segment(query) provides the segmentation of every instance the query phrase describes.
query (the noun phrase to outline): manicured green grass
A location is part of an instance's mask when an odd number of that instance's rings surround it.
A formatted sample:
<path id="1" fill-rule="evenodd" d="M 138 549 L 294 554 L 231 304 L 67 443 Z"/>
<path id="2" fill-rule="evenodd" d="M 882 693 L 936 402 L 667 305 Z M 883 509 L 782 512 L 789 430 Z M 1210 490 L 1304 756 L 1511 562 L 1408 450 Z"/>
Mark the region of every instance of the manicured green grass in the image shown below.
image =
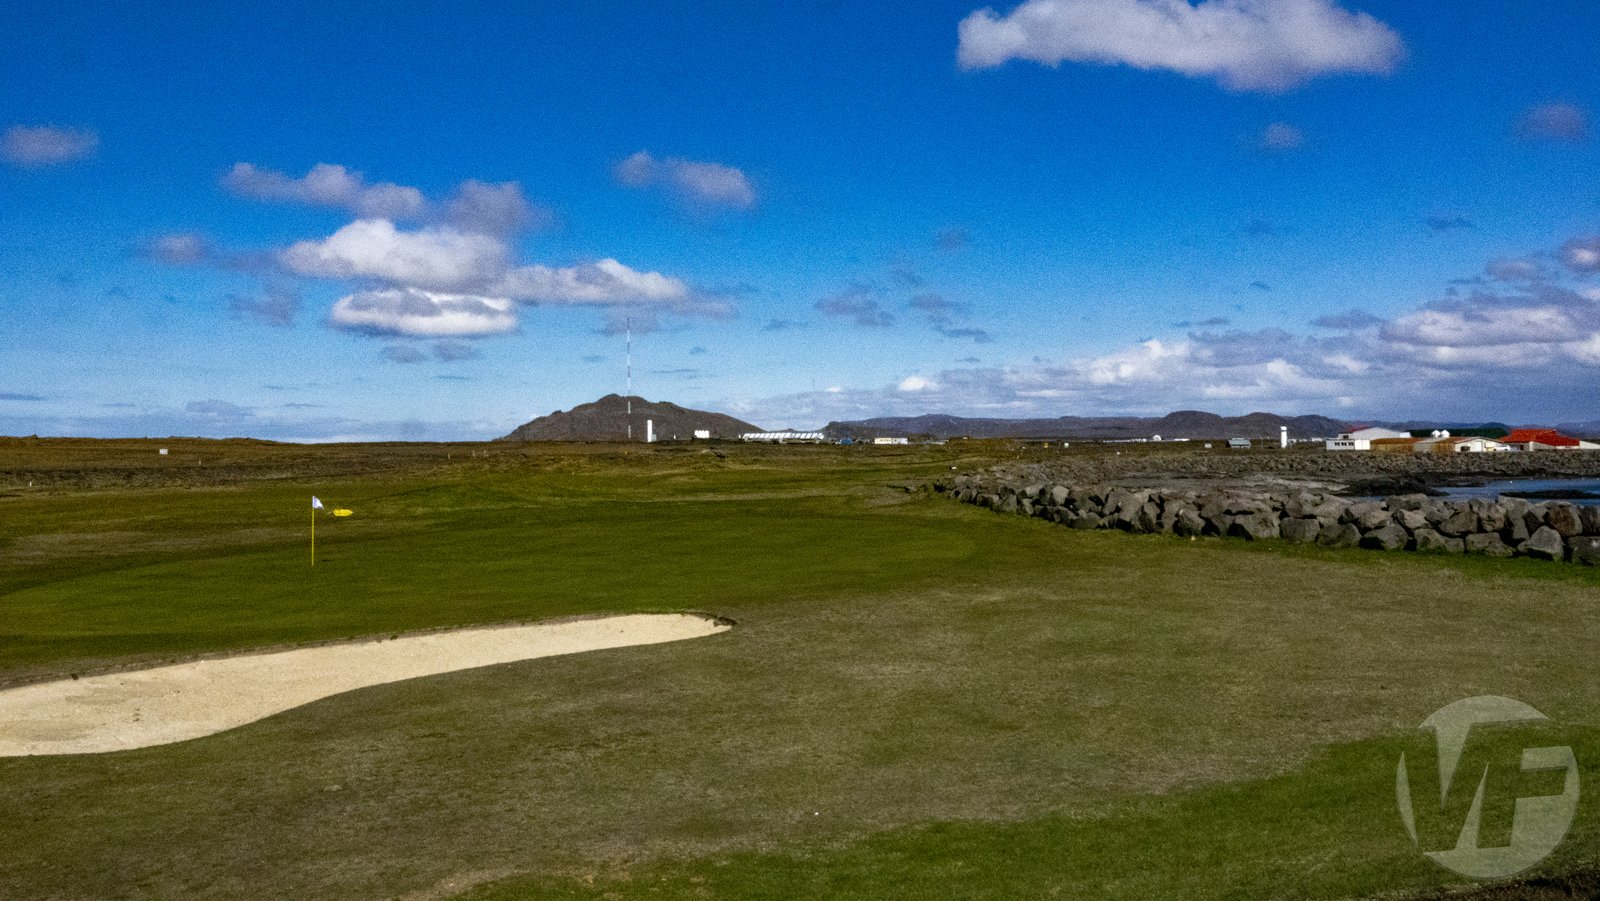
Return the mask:
<path id="1" fill-rule="evenodd" d="M 738 459 L 643 466 L 633 459 L 242 487 L 58 494 L 5 500 L 0 675 L 27 676 L 234 648 L 581 613 L 700 609 L 734 618 L 734 630 L 707 638 L 478 669 L 345 693 L 208 739 L 114 754 L 0 760 L 0 883 L 19 898 L 377 898 L 476 891 L 487 897 L 923 897 L 1332 898 L 1460 883 L 1415 853 L 1393 811 L 1394 761 L 1428 713 L 1464 696 L 1501 693 L 1534 705 L 1571 733 L 1585 768 L 1600 756 L 1600 621 L 1594 572 L 1549 564 L 1460 560 L 1070 530 L 883 487 L 947 462 L 909 459 L 800 466 Z M 1597 833 L 1593 791 L 1551 873 L 1591 864 Z M 320 521 L 314 570 L 302 534 L 311 492 L 358 515 Z"/>

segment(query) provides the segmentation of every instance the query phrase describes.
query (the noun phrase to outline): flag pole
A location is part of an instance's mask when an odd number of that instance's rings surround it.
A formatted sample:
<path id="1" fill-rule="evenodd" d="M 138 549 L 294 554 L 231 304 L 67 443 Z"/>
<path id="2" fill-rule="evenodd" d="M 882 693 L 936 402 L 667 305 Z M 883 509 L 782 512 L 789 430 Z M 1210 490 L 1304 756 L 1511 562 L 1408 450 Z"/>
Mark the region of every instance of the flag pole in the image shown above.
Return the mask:
<path id="1" fill-rule="evenodd" d="M 315 517 L 316 511 L 314 507 L 311 511 L 311 565 L 314 566 L 315 562 Z"/>

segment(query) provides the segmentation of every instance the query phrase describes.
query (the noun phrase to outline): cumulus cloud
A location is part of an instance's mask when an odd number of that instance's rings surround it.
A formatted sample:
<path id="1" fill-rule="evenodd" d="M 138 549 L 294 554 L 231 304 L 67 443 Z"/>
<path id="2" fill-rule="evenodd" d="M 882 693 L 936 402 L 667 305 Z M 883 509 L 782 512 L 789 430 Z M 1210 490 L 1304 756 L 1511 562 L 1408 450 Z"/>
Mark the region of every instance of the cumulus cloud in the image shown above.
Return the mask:
<path id="1" fill-rule="evenodd" d="M 1231 90 L 1284 91 L 1317 76 L 1344 72 L 1381 74 L 1391 72 L 1404 56 L 1404 44 L 1394 31 L 1365 13 L 1350 13 L 1329 0 L 1204 0 L 1194 7 L 1184 0 L 1028 0 L 1002 17 L 989 7 L 972 13 L 959 24 L 958 62 L 964 70 L 990 68 L 1017 58 L 1054 66 L 1066 61 L 1111 65 L 1122 64 L 1145 70 L 1169 70 L 1193 77 L 1212 77 Z"/>
<path id="2" fill-rule="evenodd" d="M 1308 337 L 1272 327 L 1255 331 L 1194 332 L 1179 341 L 1152 339 L 1108 353 L 1056 363 L 1037 360 L 1023 367 L 980 368 L 976 357 L 959 361 L 973 366 L 905 380 L 873 389 L 851 389 L 735 403 L 730 411 L 751 420 L 802 422 L 941 412 L 967 416 L 1018 417 L 1106 414 L 1156 415 L 1190 407 L 1234 415 L 1254 411 L 1382 416 L 1577 418 L 1591 415 L 1600 378 L 1600 289 L 1561 286 L 1548 271 L 1533 279 L 1482 282 L 1469 297 L 1447 297 L 1386 320 L 1360 310 L 1322 317 L 1313 324 L 1336 334 Z"/>
<path id="3" fill-rule="evenodd" d="M 26 168 L 39 168 L 60 164 L 91 157 L 99 147 L 99 137 L 93 130 L 50 126 L 27 126 L 17 125 L 9 128 L 0 142 L 0 153 L 11 163 Z"/>
<path id="4" fill-rule="evenodd" d="M 738 169 L 713 162 L 700 162 L 677 158 L 657 159 L 646 151 L 641 150 L 619 163 L 615 170 L 615 177 L 623 185 L 640 189 L 663 183 L 684 199 L 700 205 L 750 209 L 758 202 L 757 193 L 744 173 Z"/>
<path id="5" fill-rule="evenodd" d="M 513 301 L 502 298 L 430 292 L 411 288 L 399 288 L 359 292 L 345 296 L 334 304 L 328 323 L 336 328 L 377 336 L 476 337 L 508 333 L 517 327 Z"/>
<path id="6" fill-rule="evenodd" d="M 1588 139 L 1589 133 L 1588 117 L 1582 109 L 1569 103 L 1554 102 L 1537 105 L 1526 111 L 1517 123 L 1516 130 L 1518 135 L 1526 139 L 1580 143 Z"/>
<path id="7" fill-rule="evenodd" d="M 475 180 L 469 180 L 462 183 L 448 205 L 448 222 L 460 231 L 500 236 L 509 235 L 529 227 L 548 223 L 553 218 L 548 210 L 529 203 L 524 196 L 520 184 L 516 182 L 490 184 Z"/>
<path id="8" fill-rule="evenodd" d="M 656 272 L 638 272 L 615 260 L 607 258 L 596 262 L 567 267 L 552 267 L 541 265 L 524 266 L 507 273 L 504 278 L 493 286 L 495 292 L 526 302 L 563 304 L 614 304 L 632 301 L 667 302 L 686 307 L 691 300 L 691 292 L 683 282 Z"/>
<path id="9" fill-rule="evenodd" d="M 221 180 L 224 187 L 242 196 L 262 200 L 341 208 L 365 219 L 405 219 L 420 216 L 426 208 L 425 198 L 417 189 L 389 183 L 366 185 L 361 173 L 348 171 L 344 166 L 319 163 L 301 178 L 293 178 L 282 173 L 259 168 L 241 161 Z"/>
<path id="10" fill-rule="evenodd" d="M 1282 122 L 1274 122 L 1265 127 L 1259 137 L 1258 145 L 1261 149 L 1270 153 L 1284 153 L 1301 148 L 1307 142 L 1304 133 L 1299 129 Z"/>
<path id="11" fill-rule="evenodd" d="M 1576 273 L 1589 274 L 1600 272 L 1600 236 L 1582 238 L 1575 238 L 1568 241 L 1557 252 L 1562 263 Z"/>
<path id="12" fill-rule="evenodd" d="M 894 318 L 877 300 L 872 289 L 865 286 L 855 285 L 836 295 L 817 301 L 814 307 L 826 316 L 851 318 L 858 326 L 877 328 L 893 326 Z"/>
<path id="13" fill-rule="evenodd" d="M 1542 283 L 1512 296 L 1477 292 L 1467 299 L 1435 302 L 1383 325 L 1379 335 L 1388 342 L 1423 348 L 1444 348 L 1454 352 L 1467 348 L 1517 348 L 1516 354 L 1526 354 L 1528 345 L 1541 345 L 1540 354 L 1561 354 L 1600 335 L 1600 305 L 1583 295 Z M 1448 352 L 1438 359 L 1448 363 L 1453 357 Z"/>
<path id="14" fill-rule="evenodd" d="M 302 302 L 298 293 L 281 287 L 266 287 L 258 296 L 229 295 L 229 309 L 235 316 L 253 320 L 274 327 L 289 327 L 301 308 Z"/>
<path id="15" fill-rule="evenodd" d="M 479 287 L 506 272 L 508 252 L 503 243 L 485 235 L 466 233 L 445 227 L 409 232 L 401 231 L 385 219 L 363 219 L 345 226 L 323 241 L 301 241 L 284 250 L 280 257 L 284 267 L 297 275 L 330 278 L 372 277 L 427 290 L 451 291 Z"/>

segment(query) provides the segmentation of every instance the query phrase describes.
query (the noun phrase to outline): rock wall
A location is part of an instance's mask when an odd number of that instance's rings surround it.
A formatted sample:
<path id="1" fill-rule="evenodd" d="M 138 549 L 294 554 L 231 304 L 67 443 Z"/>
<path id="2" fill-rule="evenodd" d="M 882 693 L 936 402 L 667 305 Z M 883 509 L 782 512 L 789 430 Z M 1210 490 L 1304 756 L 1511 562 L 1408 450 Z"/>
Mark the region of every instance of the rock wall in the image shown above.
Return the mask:
<path id="1" fill-rule="evenodd" d="M 931 487 L 956 499 L 1006 513 L 1039 517 L 1077 529 L 1113 529 L 1141 533 L 1173 533 L 1183 536 L 1213 535 L 1251 540 L 1273 539 L 1330 546 L 1503 557 L 1521 556 L 1591 565 L 1600 564 L 1600 507 L 1583 507 L 1560 501 L 1534 503 L 1520 499 L 1450 501 L 1411 493 L 1377 500 L 1354 500 L 1330 494 L 1307 492 L 1200 491 L 1036 482 L 1026 484 L 1001 478 L 965 475 L 935 482 Z"/>

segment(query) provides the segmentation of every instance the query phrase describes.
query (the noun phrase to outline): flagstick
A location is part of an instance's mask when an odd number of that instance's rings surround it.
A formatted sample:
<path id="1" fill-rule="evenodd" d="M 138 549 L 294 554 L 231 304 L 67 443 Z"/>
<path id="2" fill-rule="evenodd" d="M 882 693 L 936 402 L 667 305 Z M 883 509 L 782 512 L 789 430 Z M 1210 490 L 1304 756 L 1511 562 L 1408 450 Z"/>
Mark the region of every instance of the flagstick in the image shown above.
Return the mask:
<path id="1" fill-rule="evenodd" d="M 311 526 L 311 565 L 314 566 L 315 562 L 315 509 L 313 508 L 311 512 L 312 519 Z"/>

